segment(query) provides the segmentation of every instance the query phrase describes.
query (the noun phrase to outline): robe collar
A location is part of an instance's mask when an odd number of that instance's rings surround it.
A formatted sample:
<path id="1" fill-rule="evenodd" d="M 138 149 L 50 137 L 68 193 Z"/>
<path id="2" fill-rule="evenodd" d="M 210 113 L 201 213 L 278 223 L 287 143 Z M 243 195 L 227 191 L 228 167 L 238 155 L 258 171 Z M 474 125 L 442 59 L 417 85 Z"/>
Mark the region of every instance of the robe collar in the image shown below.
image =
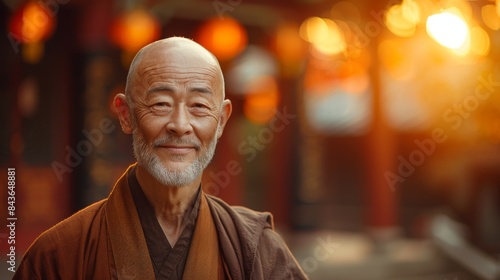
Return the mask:
<path id="1" fill-rule="evenodd" d="M 111 246 L 112 256 L 118 279 L 155 279 L 155 275 L 146 242 L 141 225 L 130 190 L 127 177 L 130 171 L 136 164 L 130 166 L 117 182 L 108 198 L 105 211 L 107 229 Z"/>

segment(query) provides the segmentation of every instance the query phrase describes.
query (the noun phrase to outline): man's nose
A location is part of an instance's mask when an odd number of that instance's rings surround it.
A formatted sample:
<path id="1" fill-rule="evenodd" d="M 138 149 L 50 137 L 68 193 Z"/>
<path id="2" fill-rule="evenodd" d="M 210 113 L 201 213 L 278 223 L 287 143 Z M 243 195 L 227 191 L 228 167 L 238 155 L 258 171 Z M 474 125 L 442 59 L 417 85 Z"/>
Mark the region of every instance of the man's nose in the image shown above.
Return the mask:
<path id="1" fill-rule="evenodd" d="M 171 133 L 180 136 L 192 133 L 192 126 L 190 120 L 190 116 L 188 111 L 186 107 L 182 105 L 178 105 L 180 106 L 176 106 L 165 128 Z"/>

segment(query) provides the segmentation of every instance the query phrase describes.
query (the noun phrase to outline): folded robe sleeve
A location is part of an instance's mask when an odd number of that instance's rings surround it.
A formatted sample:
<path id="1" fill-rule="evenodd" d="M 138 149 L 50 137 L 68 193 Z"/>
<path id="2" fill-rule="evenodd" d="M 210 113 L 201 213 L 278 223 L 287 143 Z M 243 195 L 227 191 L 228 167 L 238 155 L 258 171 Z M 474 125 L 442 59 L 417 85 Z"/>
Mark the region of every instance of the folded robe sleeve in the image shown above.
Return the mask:
<path id="1" fill-rule="evenodd" d="M 307 279 L 307 277 L 302 270 L 290 251 L 281 237 L 272 229 L 266 227 L 261 236 L 258 245 L 255 265 L 253 271 L 252 279 Z"/>
<path id="2" fill-rule="evenodd" d="M 264 212 L 257 212 L 244 207 L 234 206 L 230 206 L 219 198 L 208 196 L 208 201 L 210 206 L 219 232 L 219 241 L 232 279 L 262 280 L 263 279 L 277 280 L 284 279 L 308 279 L 283 240 L 274 229 L 272 214 Z"/>

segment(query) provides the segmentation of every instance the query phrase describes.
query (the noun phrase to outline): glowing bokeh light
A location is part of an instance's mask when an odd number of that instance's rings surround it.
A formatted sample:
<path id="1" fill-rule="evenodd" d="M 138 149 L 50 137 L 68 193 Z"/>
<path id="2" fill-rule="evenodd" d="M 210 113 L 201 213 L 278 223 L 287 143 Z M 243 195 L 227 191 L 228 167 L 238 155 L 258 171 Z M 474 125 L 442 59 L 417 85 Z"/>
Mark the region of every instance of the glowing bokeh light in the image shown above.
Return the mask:
<path id="1" fill-rule="evenodd" d="M 464 46 L 469 36 L 469 29 L 467 24 L 464 19 L 457 14 L 446 11 L 440 13 L 429 16 L 426 23 L 426 28 L 429 35 L 440 44 L 445 47 L 450 49 L 457 50 Z"/>
<path id="2" fill-rule="evenodd" d="M 322 54 L 327 55 L 334 55 L 343 52 L 346 48 L 346 43 L 343 32 L 337 24 L 333 20 L 316 17 L 312 17 L 305 20 L 301 25 L 299 32 L 300 36 L 305 40 L 311 43 L 316 50 Z"/>
<path id="3" fill-rule="evenodd" d="M 490 47 L 490 40 L 488 35 L 486 31 L 480 27 L 479 26 L 475 26 L 470 29 L 470 43 L 471 41 L 470 51 L 474 54 L 480 56 L 485 56 L 489 53 Z"/>
<path id="4" fill-rule="evenodd" d="M 278 86 L 274 78 L 267 76 L 263 76 L 256 79 L 249 91 L 247 92 L 244 105 L 244 114 L 247 119 L 253 123 L 258 124 L 264 124 L 270 121 L 274 116 L 279 100 L 279 93 Z"/>
<path id="5" fill-rule="evenodd" d="M 147 11 L 140 9 L 122 14 L 115 20 L 111 27 L 111 37 L 114 43 L 129 52 L 135 52 L 147 44 L 152 42 L 158 39 L 160 35 L 160 25 L 157 19 Z"/>
<path id="6" fill-rule="evenodd" d="M 418 6 L 406 7 L 405 9 L 403 5 L 394 5 L 386 12 L 384 19 L 385 24 L 390 31 L 394 34 L 401 37 L 410 37 L 414 35 L 416 30 L 416 24 L 418 21 Z M 406 12 L 403 11 L 406 10 Z"/>
<path id="7" fill-rule="evenodd" d="M 411 79 L 415 72 L 416 68 L 413 64 L 410 57 L 408 55 L 404 45 L 398 40 L 394 40 L 386 39 L 379 44 L 378 51 L 378 55 L 382 64 L 387 72 L 392 78 L 400 80 Z"/>
<path id="8" fill-rule="evenodd" d="M 277 28 L 272 42 L 273 46 L 274 52 L 280 63 L 281 74 L 285 76 L 291 76 L 299 74 L 301 70 L 301 65 L 305 58 L 307 44 L 299 35 L 299 26 L 294 23 L 289 22 L 289 23 L 280 24 Z"/>
<path id="9" fill-rule="evenodd" d="M 318 17 L 310 17 L 305 20 L 301 25 L 299 31 L 300 37 L 306 41 L 312 43 L 319 41 L 321 41 L 328 32 L 328 28 L 325 22 L 322 18 Z"/>
<path id="10" fill-rule="evenodd" d="M 49 14 L 48 10 L 38 3 L 30 1 L 17 10 L 13 15 L 9 23 L 9 31 L 12 33 L 16 40 L 25 43 L 37 43 L 49 38 L 55 29 L 56 19 L 53 15 Z"/>
<path id="11" fill-rule="evenodd" d="M 420 22 L 420 9 L 418 5 L 415 1 L 411 0 L 404 0 L 401 5 L 401 10 L 403 18 L 408 22 L 413 24 L 415 25 Z"/>
<path id="12" fill-rule="evenodd" d="M 340 81 L 340 88 L 341 88 L 346 92 L 352 94 L 362 94 L 366 92 L 369 88 L 370 84 L 370 79 L 367 73 L 365 73 L 361 75 L 354 75 L 346 78 Z"/>
<path id="13" fill-rule="evenodd" d="M 299 27 L 292 23 L 287 23 L 282 25 L 278 26 L 275 37 L 273 42 L 276 55 L 281 61 L 300 61 L 304 58 L 304 54 L 305 50 L 304 41 L 300 38 L 299 33 Z"/>
<path id="14" fill-rule="evenodd" d="M 434 1 L 430 0 L 420 0 L 416 1 L 417 6 L 418 4 L 420 15 L 420 20 L 423 21 L 429 17 L 437 12 L 439 12 L 439 9 L 437 5 Z"/>
<path id="15" fill-rule="evenodd" d="M 334 55 L 343 52 L 346 48 L 346 44 L 343 33 L 336 23 L 329 19 L 323 19 L 327 25 L 328 29 L 328 33 L 324 40 L 320 42 L 314 44 L 315 48 L 322 53 L 328 55 Z"/>
<path id="16" fill-rule="evenodd" d="M 499 30 L 500 28 L 500 17 L 497 11 L 498 6 L 490 4 L 489 4 L 482 7 L 481 12 L 482 18 L 486 26 L 493 30 Z"/>
<path id="17" fill-rule="evenodd" d="M 242 52 L 247 46 L 248 35 L 244 27 L 235 19 L 228 17 L 221 18 L 217 17 L 209 20 L 202 25 L 198 31 L 196 37 L 198 42 L 214 54 L 219 60 L 226 61 L 231 59 Z"/>
<path id="18" fill-rule="evenodd" d="M 471 21 L 473 17 L 473 13 L 472 8 L 470 4 L 470 1 L 466 0 L 448 0 L 441 4 L 443 6 L 441 6 L 443 10 L 452 11 L 458 15 L 462 18 L 467 22 Z"/>

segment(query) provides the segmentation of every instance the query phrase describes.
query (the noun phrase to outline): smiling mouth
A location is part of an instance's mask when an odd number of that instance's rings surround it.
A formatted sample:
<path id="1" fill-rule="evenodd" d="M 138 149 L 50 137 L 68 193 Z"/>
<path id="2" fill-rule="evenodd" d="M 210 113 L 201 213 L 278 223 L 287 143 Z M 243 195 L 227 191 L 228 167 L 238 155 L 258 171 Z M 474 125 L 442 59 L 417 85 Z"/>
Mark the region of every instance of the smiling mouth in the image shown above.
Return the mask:
<path id="1" fill-rule="evenodd" d="M 196 147 L 190 146 L 185 146 L 167 145 L 161 145 L 157 147 L 165 150 L 171 153 L 181 155 L 186 154 L 192 151 L 196 151 Z"/>

